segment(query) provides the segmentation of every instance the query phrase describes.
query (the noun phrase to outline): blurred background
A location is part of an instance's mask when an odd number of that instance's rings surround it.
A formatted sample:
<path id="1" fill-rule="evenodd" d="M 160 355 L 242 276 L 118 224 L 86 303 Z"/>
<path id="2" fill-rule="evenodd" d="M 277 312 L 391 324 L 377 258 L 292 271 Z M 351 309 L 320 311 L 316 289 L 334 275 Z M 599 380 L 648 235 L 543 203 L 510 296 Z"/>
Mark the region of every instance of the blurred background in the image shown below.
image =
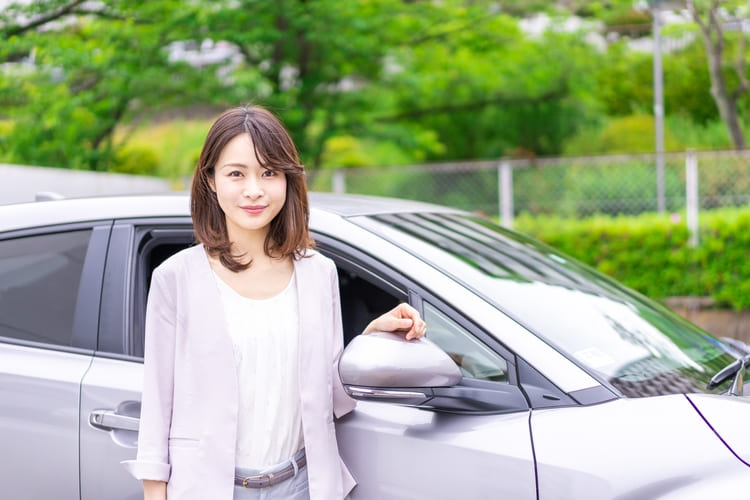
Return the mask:
<path id="1" fill-rule="evenodd" d="M 87 1 L 78 0 L 0 1 L 0 204 L 28 200 L 41 190 L 69 196 L 186 189 L 210 122 L 226 107 L 249 103 L 265 105 L 281 117 L 297 144 L 313 190 L 384 195 L 430 201 L 476 211 L 558 247 L 717 332 L 716 320 L 730 337 L 750 332 L 750 156 L 746 142 L 750 105 L 750 7 L 746 1 L 347 0 Z"/>

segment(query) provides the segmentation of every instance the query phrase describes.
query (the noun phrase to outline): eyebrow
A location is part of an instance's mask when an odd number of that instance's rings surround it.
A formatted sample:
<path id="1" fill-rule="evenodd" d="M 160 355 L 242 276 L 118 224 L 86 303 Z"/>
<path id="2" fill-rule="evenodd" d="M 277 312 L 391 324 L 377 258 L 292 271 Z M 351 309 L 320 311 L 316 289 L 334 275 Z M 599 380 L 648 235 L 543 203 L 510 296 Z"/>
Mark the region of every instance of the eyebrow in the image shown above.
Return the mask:
<path id="1" fill-rule="evenodd" d="M 228 163 L 220 165 L 219 168 L 232 167 L 238 167 L 248 169 L 248 165 L 242 163 L 238 163 L 230 162 L 232 163 Z"/>

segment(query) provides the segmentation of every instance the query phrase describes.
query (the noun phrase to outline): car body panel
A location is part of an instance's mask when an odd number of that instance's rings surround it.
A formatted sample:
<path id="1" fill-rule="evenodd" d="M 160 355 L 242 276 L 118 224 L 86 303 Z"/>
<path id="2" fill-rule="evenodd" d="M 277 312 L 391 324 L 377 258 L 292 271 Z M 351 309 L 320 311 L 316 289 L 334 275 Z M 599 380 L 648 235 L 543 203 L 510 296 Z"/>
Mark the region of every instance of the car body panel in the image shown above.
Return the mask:
<path id="1" fill-rule="evenodd" d="M 452 500 L 460 498 L 512 498 L 516 500 L 536 499 L 533 453 L 528 424 L 529 411 L 500 415 L 458 415 L 370 402 L 359 402 L 353 413 L 338 420 L 336 428 L 342 457 L 359 483 L 351 495 L 353 500 L 379 500 L 385 498 L 396 500 L 423 498 Z"/>
<path id="2" fill-rule="evenodd" d="M 80 383 L 91 362 L 91 354 L 0 343 L 0 448 L 3 454 L 3 463 L 0 469 L 0 488 L 3 498 L 13 499 L 30 498 L 79 498 L 78 408 Z"/>
<path id="3" fill-rule="evenodd" d="M 117 492 L 116 499 L 136 500 L 142 498 L 142 488 L 122 466 L 119 461 L 135 458 L 137 443 L 137 427 L 140 414 L 140 400 L 143 381 L 143 364 L 137 359 L 125 360 L 96 356 L 81 385 L 80 421 L 80 469 L 83 480 L 81 484 L 81 499 L 113 498 L 113 492 Z"/>
<path id="4" fill-rule="evenodd" d="M 688 398 L 718 438 L 746 465 L 750 465 L 750 435 L 749 431 L 750 417 L 750 398 L 746 396 L 729 398 L 722 396 L 703 394 L 689 394 Z"/>
<path id="5" fill-rule="evenodd" d="M 96 198 L 79 198 L 0 206 L 0 233 L 13 230 L 42 227 L 55 225 L 123 218 L 189 215 L 189 198 L 183 194 L 174 194 L 170 195 L 132 196 L 116 196 Z M 24 217 L 17 217 L 21 209 Z"/>
<path id="6" fill-rule="evenodd" d="M 750 468 L 744 464 L 750 452 L 742 427 L 750 416 L 749 405 L 739 397 L 680 395 L 626 399 L 591 369 L 520 321 L 439 265 L 445 250 L 371 219 L 371 214 L 460 214 L 457 210 L 420 203 L 364 197 L 312 194 L 311 228 L 337 262 L 358 264 L 363 272 L 425 311 L 428 304 L 464 329 L 473 339 L 507 363 L 508 378 L 501 382 L 463 378 L 459 386 L 499 393 L 510 387 L 524 404 L 501 410 L 455 413 L 366 401 L 336 423 L 341 454 L 359 482 L 352 499 L 474 498 L 553 499 L 586 498 L 632 500 L 645 498 L 680 499 L 735 496 L 750 484 Z M 6 460 L 0 474 L 3 498 L 141 499 L 141 485 L 118 462 L 136 455 L 136 431 L 142 376 L 142 316 L 150 267 L 141 259 L 148 237 L 163 237 L 171 243 L 188 244 L 191 236 L 188 197 L 183 195 L 66 200 L 0 207 L 0 243 L 7 238 L 74 227 L 94 228 L 76 307 L 75 348 L 31 344 L 0 337 L 0 437 Z M 561 396 L 547 409 L 544 399 Z"/>
<path id="7" fill-rule="evenodd" d="M 537 461 L 540 498 L 546 500 L 580 498 L 613 499 L 672 498 L 699 499 L 707 491 L 713 491 L 712 498 L 730 498 L 750 483 L 750 469 L 739 462 L 710 431 L 684 395 L 672 395 L 637 399 L 620 399 L 597 405 L 532 411 L 531 424 Z"/>

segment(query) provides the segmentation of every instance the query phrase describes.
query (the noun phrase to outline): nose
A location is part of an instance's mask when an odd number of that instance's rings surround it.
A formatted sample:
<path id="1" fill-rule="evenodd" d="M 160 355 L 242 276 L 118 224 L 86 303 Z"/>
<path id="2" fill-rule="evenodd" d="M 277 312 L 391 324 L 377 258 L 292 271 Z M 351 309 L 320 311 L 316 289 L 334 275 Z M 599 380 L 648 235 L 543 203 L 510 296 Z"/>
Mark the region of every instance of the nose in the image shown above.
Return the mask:
<path id="1" fill-rule="evenodd" d="M 260 182 L 255 176 L 249 175 L 247 177 L 243 187 L 243 196 L 252 199 L 257 199 L 263 195 L 263 189 Z"/>

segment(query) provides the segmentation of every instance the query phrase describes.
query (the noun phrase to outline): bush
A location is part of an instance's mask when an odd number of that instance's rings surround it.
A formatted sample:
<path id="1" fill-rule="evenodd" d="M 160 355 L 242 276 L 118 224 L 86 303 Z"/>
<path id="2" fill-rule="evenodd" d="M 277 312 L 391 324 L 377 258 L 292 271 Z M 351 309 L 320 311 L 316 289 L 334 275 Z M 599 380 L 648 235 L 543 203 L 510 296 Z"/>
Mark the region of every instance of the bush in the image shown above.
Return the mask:
<path id="1" fill-rule="evenodd" d="M 565 155 L 583 155 L 605 153 L 649 153 L 655 151 L 655 124 L 653 116 L 640 114 L 626 116 L 610 119 L 601 129 L 585 130 L 569 140 L 565 148 Z M 675 137 L 669 129 L 665 127 L 664 131 L 665 151 L 679 151 L 685 148 Z"/>
<path id="2" fill-rule="evenodd" d="M 9 148 L 8 139 L 13 129 L 14 125 L 12 121 L 0 119 L 0 161 L 6 161 L 8 154 L 7 152 Z"/>
<path id="3" fill-rule="evenodd" d="M 141 146 L 125 146 L 117 152 L 113 163 L 108 170 L 112 172 L 139 175 L 156 175 L 159 164 L 157 153 L 151 147 Z"/>
<path id="4" fill-rule="evenodd" d="M 211 124 L 211 120 L 176 120 L 171 122 L 144 124 L 132 131 L 125 128 L 117 129 L 115 137 L 118 142 L 127 137 L 126 148 L 149 149 L 156 154 L 157 167 L 155 172 L 158 176 L 176 180 L 192 175 L 196 163 L 203 143 Z"/>
<path id="5" fill-rule="evenodd" d="M 718 210 L 700 215 L 700 243 L 695 249 L 688 245 L 688 231 L 682 214 L 666 216 L 651 214 L 635 217 L 615 217 L 599 216 L 580 220 L 524 215 L 515 220 L 516 229 L 547 243 L 652 298 L 660 300 L 675 296 L 711 296 L 719 306 L 737 309 L 750 309 L 750 260 L 746 249 L 750 246 L 750 208 Z"/>

